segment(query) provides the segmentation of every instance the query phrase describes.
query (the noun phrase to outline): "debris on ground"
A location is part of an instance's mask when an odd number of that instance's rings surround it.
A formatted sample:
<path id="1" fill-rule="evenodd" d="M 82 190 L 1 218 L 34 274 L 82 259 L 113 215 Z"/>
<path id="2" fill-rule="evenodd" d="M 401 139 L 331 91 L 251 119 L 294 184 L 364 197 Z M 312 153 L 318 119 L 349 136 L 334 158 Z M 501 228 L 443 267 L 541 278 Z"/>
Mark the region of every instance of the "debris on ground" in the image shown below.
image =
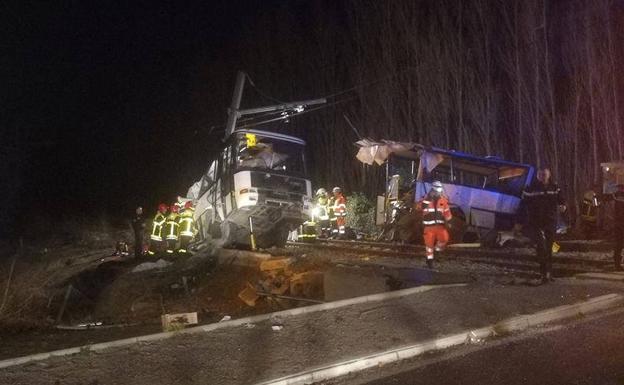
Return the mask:
<path id="1" fill-rule="evenodd" d="M 292 258 L 270 258 L 272 259 L 263 260 L 260 264 L 260 270 L 270 275 L 284 274 L 288 274 L 290 266 L 292 262 Z"/>
<path id="2" fill-rule="evenodd" d="M 282 318 L 279 316 L 272 316 L 271 318 L 272 330 L 277 331 L 284 329 L 282 328 L 284 327 Z"/>
<path id="3" fill-rule="evenodd" d="M 162 259 L 160 259 L 155 262 L 146 262 L 136 266 L 132 271 L 133 273 L 146 271 L 156 269 L 163 269 L 173 264 L 170 262 L 168 262 Z"/>
<path id="4" fill-rule="evenodd" d="M 302 273 L 294 274 L 290 280 L 290 295 L 296 297 L 313 298 L 318 296 L 323 293 L 324 276 L 323 272 L 317 271 L 309 271 Z"/>
<path id="5" fill-rule="evenodd" d="M 249 283 L 247 283 L 247 287 L 242 291 L 239 293 L 238 297 L 249 306 L 254 307 L 256 304 L 256 302 L 260 297 L 257 292 L 255 288 Z"/>
<path id="6" fill-rule="evenodd" d="M 280 299 L 319 303 L 323 301 L 310 300 L 312 298 L 318 298 L 322 297 L 323 291 L 323 272 L 319 271 L 310 271 L 294 272 L 298 269 L 307 269 L 304 265 L 295 269 L 293 258 L 287 257 L 274 257 L 261 262 L 259 268 L 262 277 L 255 286 L 247 282 L 247 286 L 238 294 L 239 298 L 249 306 L 256 306 L 256 301 L 261 297 L 266 297 L 273 300 Z"/>
<path id="7" fill-rule="evenodd" d="M 471 331 L 468 335 L 466 341 L 467 344 L 479 344 L 483 342 L 485 340 L 483 339 L 478 337 L 476 333 L 473 331 Z"/>
<path id="8" fill-rule="evenodd" d="M 231 316 L 227 315 L 226 315 L 218 322 L 224 322 L 229 321 L 231 320 Z"/>
<path id="9" fill-rule="evenodd" d="M 161 315 L 161 320 L 163 331 L 173 331 L 182 329 L 189 325 L 194 325 L 198 324 L 197 312 L 193 312 L 191 313 L 167 314 Z"/>

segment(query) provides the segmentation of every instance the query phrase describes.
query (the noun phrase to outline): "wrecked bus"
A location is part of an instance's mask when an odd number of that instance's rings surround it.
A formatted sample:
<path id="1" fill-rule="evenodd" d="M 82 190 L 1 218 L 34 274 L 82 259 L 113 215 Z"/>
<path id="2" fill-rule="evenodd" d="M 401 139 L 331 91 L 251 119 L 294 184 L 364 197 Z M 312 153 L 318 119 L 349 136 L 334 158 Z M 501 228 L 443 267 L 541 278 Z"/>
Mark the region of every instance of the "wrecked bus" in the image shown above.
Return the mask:
<path id="1" fill-rule="evenodd" d="M 422 232 L 420 221 L 411 209 L 414 202 L 419 200 L 427 194 L 434 180 L 440 180 L 450 201 L 455 223 L 450 233 L 454 242 L 470 241 L 483 238 L 495 232 L 511 230 L 520 204 L 523 189 L 530 184 L 535 172 L 534 167 L 528 164 L 512 162 L 494 157 L 481 157 L 454 151 L 425 146 L 415 143 L 405 143 L 386 141 L 378 143 L 367 140 L 356 142 L 360 149 L 357 156 L 360 161 L 369 164 L 376 163 L 385 167 L 385 179 L 386 191 L 377 200 L 377 224 L 384 226 L 385 240 L 418 241 Z"/>
<path id="2" fill-rule="evenodd" d="M 211 162 L 207 172 L 189 190 L 187 196 L 196 202 L 195 218 L 198 228 L 198 240 L 218 240 L 223 246 L 242 245 L 250 245 L 252 230 L 257 245 L 262 248 L 285 245 L 289 230 L 296 228 L 309 218 L 311 207 L 311 183 L 307 176 L 304 153 L 305 141 L 295 137 L 261 130 L 237 130 L 230 135 L 218 156 Z"/>

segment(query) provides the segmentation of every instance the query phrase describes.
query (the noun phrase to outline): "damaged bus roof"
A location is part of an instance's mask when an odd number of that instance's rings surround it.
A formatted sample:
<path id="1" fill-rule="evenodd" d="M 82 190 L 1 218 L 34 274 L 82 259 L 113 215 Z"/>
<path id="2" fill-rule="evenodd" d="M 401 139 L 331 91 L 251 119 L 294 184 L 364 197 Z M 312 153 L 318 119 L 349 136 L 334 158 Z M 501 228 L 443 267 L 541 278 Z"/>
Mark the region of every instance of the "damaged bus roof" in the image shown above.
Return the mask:
<path id="1" fill-rule="evenodd" d="M 380 166 L 392 155 L 415 160 L 419 160 L 424 153 L 437 154 L 446 157 L 465 160 L 466 162 L 475 163 L 487 168 L 510 167 L 532 167 L 531 165 L 517 162 L 509 161 L 496 157 L 481 157 L 457 151 L 422 145 L 418 143 L 404 142 L 398 142 L 386 140 L 379 142 L 364 139 L 355 143 L 360 148 L 356 156 L 361 162 L 371 165 L 376 162 Z"/>

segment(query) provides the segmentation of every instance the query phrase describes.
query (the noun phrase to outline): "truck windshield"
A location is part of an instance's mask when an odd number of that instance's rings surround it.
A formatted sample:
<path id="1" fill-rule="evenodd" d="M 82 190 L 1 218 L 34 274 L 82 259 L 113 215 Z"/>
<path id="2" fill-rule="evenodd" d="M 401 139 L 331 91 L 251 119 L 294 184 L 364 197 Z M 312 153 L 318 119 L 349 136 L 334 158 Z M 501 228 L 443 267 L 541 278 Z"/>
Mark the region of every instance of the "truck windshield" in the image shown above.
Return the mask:
<path id="1" fill-rule="evenodd" d="M 270 170 L 278 173 L 303 176 L 305 175 L 304 159 L 304 146 L 299 144 L 279 139 L 267 137 L 258 134 L 241 133 L 237 134 L 235 150 L 236 152 L 236 170 L 260 170 L 265 171 Z"/>

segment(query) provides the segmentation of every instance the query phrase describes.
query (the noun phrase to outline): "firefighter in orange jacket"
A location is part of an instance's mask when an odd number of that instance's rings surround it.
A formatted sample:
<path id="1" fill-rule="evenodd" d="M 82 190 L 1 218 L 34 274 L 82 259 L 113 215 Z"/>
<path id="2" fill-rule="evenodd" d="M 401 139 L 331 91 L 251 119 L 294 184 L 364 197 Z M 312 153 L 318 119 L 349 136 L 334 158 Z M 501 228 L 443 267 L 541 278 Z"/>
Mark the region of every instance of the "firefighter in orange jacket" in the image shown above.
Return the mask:
<path id="1" fill-rule="evenodd" d="M 429 268 L 433 268 L 434 255 L 434 251 L 441 252 L 449 241 L 449 234 L 447 228 L 452 217 L 451 211 L 447 197 L 443 193 L 443 188 L 441 182 L 433 181 L 431 190 L 425 197 L 417 203 L 416 209 L 422 212 L 424 231 L 423 236 L 426 249 L 426 263 Z"/>
<path id="2" fill-rule="evenodd" d="M 332 191 L 334 196 L 333 212 L 333 216 L 335 220 L 336 227 L 332 229 L 332 234 L 334 237 L 343 238 L 347 232 L 345 231 L 346 225 L 346 199 L 342 193 L 341 187 L 334 187 Z"/>

